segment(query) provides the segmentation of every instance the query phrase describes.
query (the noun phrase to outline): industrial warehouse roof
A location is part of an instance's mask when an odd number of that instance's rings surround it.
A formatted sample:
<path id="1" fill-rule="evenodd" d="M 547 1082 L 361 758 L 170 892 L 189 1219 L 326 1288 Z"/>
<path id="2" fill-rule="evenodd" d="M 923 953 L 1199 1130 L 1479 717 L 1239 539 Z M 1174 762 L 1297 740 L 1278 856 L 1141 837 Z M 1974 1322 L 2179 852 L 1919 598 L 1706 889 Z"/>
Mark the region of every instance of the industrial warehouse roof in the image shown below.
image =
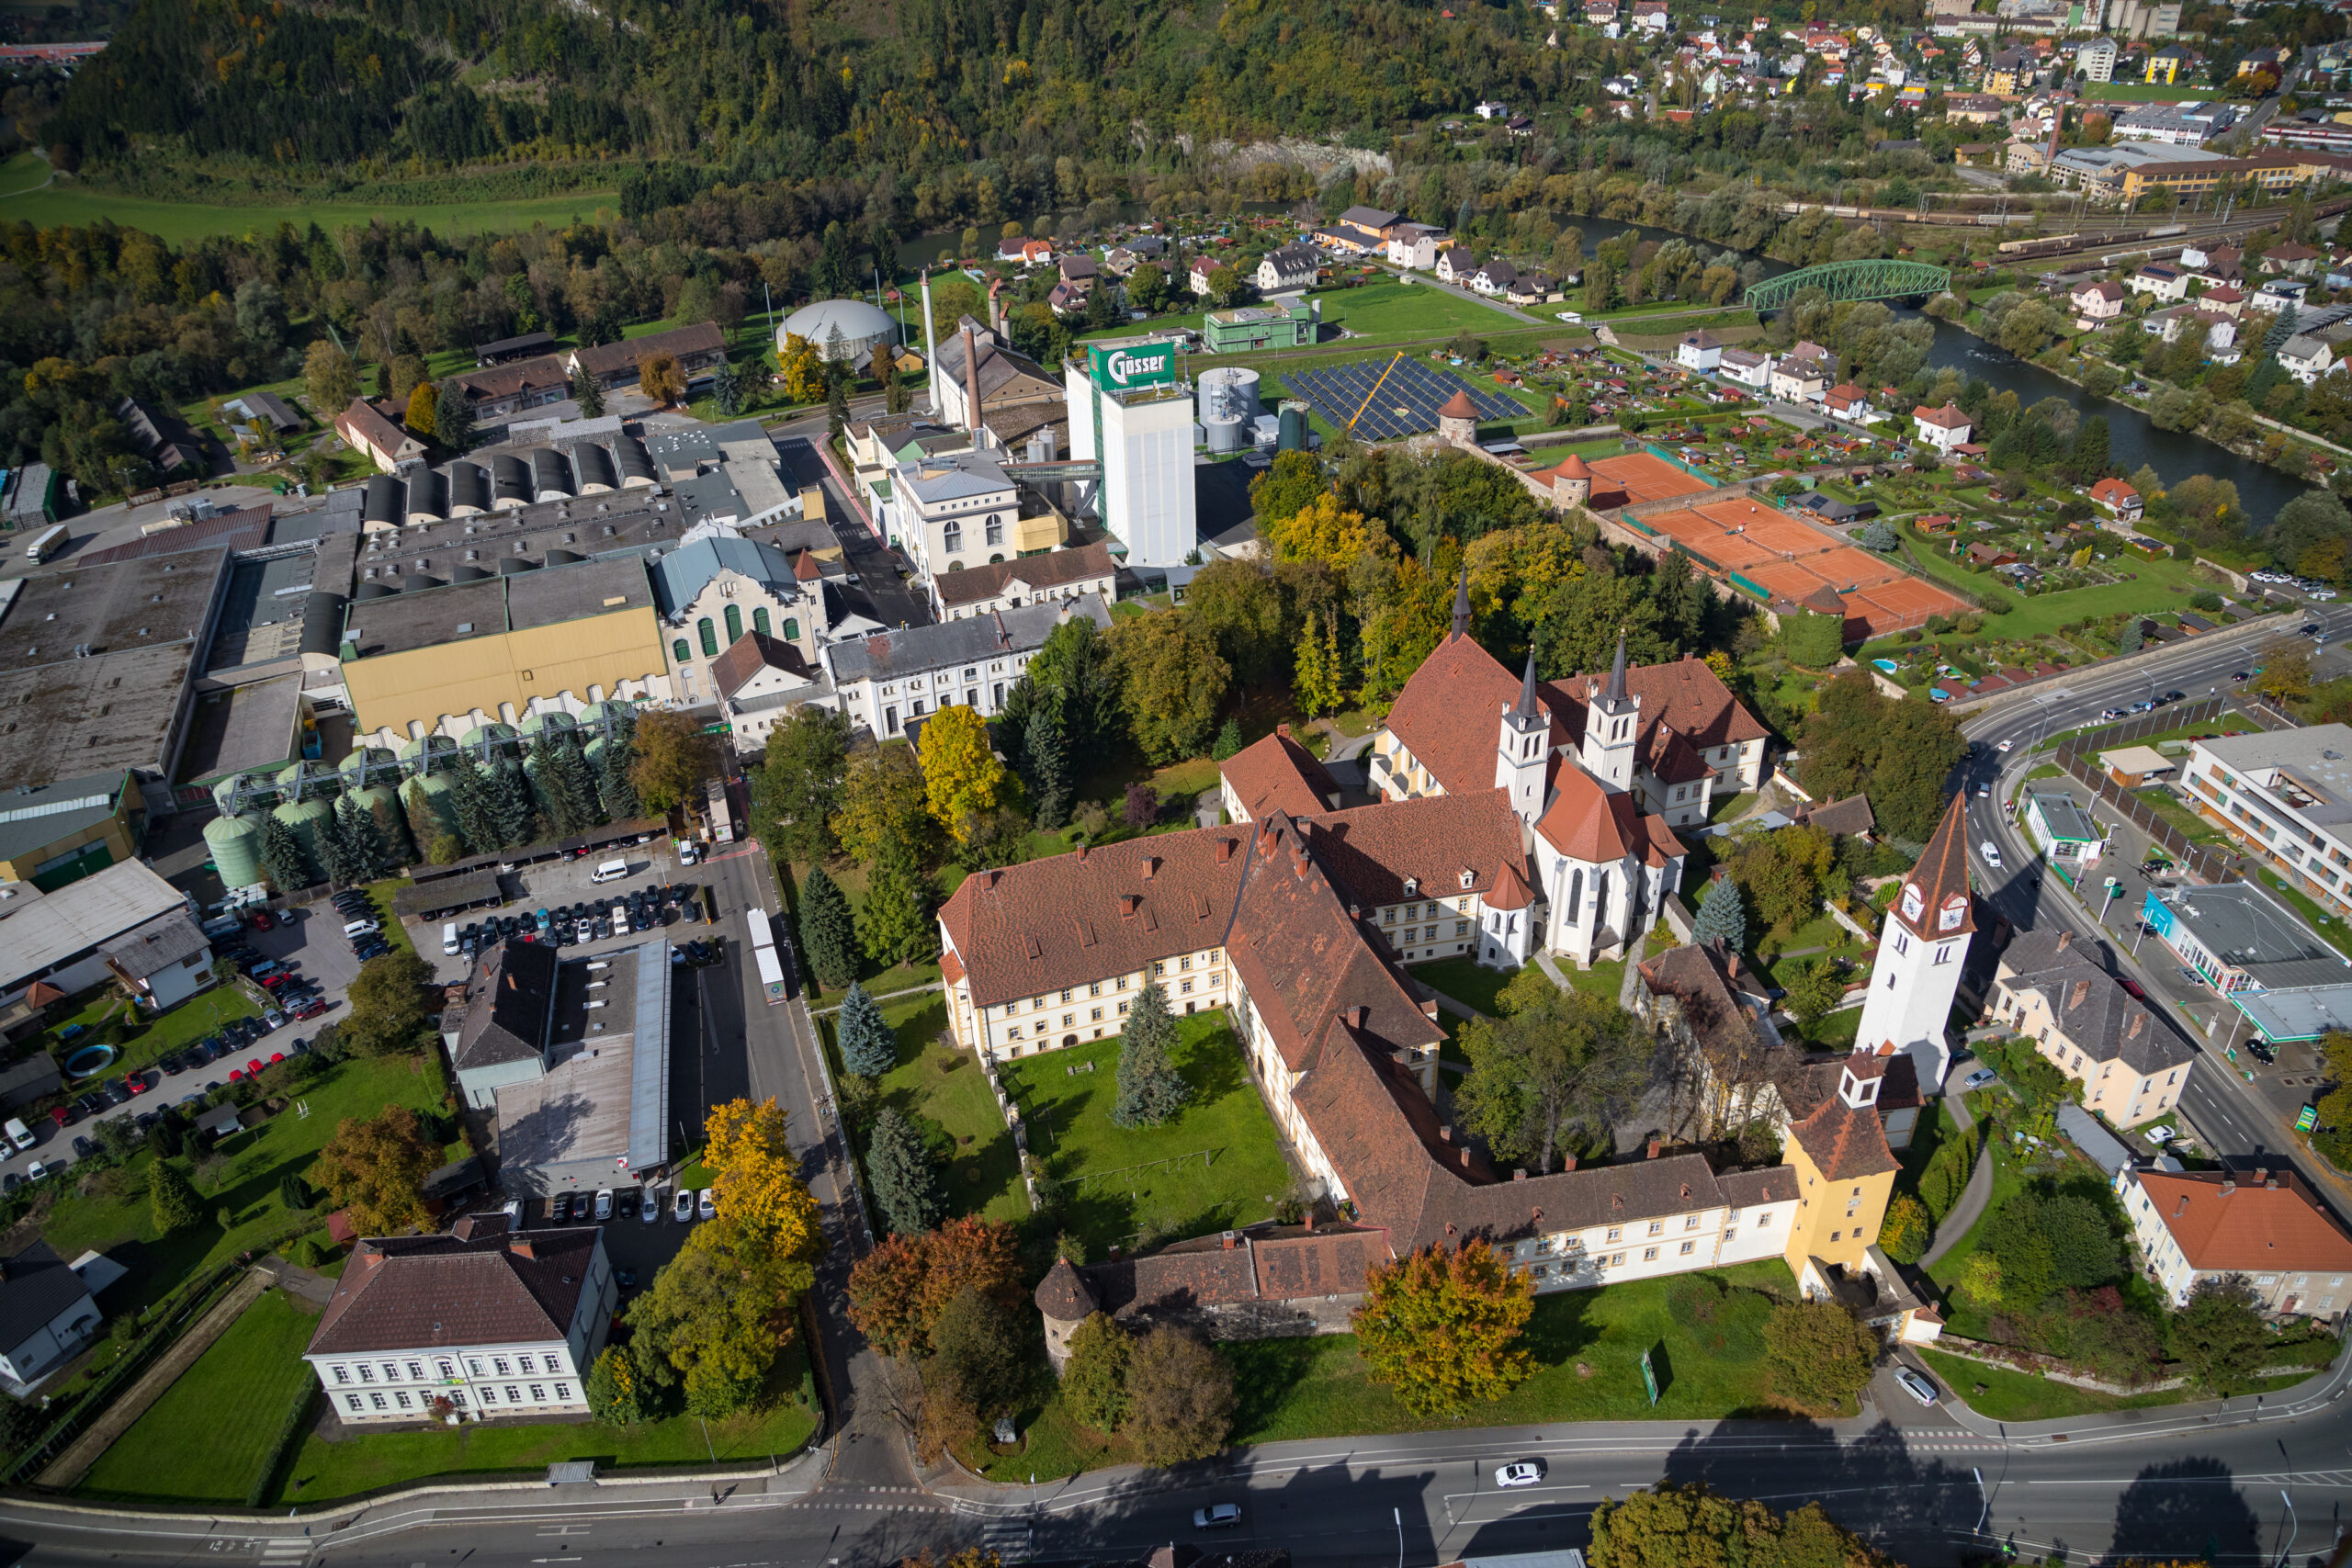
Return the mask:
<path id="1" fill-rule="evenodd" d="M 114 864 L 44 896 L 35 897 L 19 886 L 0 907 L 0 990 L 7 990 L 187 904 L 186 896 L 141 861 Z"/>
<path id="2" fill-rule="evenodd" d="M 245 685 L 199 694 L 193 707 L 175 783 L 206 783 L 226 774 L 275 766 L 293 760 L 300 721 L 302 678 L 299 671 Z"/>
<path id="3" fill-rule="evenodd" d="M 344 637 L 365 658 L 406 651 L 503 632 L 654 606 L 645 563 L 631 555 L 530 570 L 354 602 L 347 614 Z"/>
<path id="4" fill-rule="evenodd" d="M 12 860 L 103 822 L 113 815 L 129 776 L 125 769 L 80 776 L 0 795 L 0 860 Z"/>

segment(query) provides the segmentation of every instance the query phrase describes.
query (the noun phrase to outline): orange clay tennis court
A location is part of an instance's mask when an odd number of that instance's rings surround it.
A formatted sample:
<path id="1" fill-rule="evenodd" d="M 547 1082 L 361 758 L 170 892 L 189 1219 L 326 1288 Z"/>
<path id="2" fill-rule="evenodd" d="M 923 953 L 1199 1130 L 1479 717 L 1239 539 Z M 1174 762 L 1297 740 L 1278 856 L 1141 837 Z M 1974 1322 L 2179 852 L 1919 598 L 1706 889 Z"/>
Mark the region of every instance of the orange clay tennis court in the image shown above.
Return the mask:
<path id="1" fill-rule="evenodd" d="M 1737 573 L 1781 600 L 1821 605 L 1825 590 L 1844 604 L 1849 622 L 1859 620 L 1869 636 L 1879 636 L 1921 625 L 1933 615 L 1959 614 L 1968 606 L 1948 592 L 1905 573 L 1888 558 L 1849 545 L 1838 536 L 1746 497 L 1698 502 L 1689 507 L 1643 518 L 1644 524 L 1722 570 Z"/>
<path id="2" fill-rule="evenodd" d="M 1597 508 L 1642 503 L 1706 491 L 1709 483 L 1647 452 L 1639 452 L 1589 460 L 1589 467 L 1595 477 L 1593 503 Z M 1623 501 L 1608 500 L 1608 492 L 1613 490 L 1625 497 Z"/>

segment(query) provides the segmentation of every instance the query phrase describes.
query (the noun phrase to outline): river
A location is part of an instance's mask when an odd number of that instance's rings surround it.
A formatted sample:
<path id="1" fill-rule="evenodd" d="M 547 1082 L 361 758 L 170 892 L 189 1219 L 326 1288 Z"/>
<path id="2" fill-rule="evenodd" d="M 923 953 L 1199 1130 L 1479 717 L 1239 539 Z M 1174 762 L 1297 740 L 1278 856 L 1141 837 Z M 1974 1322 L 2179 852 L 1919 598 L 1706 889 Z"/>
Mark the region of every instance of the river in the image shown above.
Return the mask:
<path id="1" fill-rule="evenodd" d="M 1996 347 L 1959 327 L 1900 306 L 1897 313 L 1929 320 L 1936 333 L 1927 359 L 1932 368 L 1952 367 L 2017 396 L 2023 406 L 2054 396 L 2075 407 L 2081 414 L 2102 413 L 2109 421 L 2111 461 L 2127 475 L 2145 464 L 2169 485 L 2199 473 L 2233 483 L 2246 513 L 2266 529 L 2280 507 L 2310 487 L 2193 433 L 2159 430 L 2139 408 L 2090 395 L 2078 386 Z M 1676 237 L 1670 231 L 1610 220 L 1589 220 L 1580 222 L 1588 250 L 1623 232 L 1659 241 Z M 1786 263 L 1758 255 L 1769 276 L 1792 270 Z M 1695 240 L 1712 253 L 1731 248 Z"/>

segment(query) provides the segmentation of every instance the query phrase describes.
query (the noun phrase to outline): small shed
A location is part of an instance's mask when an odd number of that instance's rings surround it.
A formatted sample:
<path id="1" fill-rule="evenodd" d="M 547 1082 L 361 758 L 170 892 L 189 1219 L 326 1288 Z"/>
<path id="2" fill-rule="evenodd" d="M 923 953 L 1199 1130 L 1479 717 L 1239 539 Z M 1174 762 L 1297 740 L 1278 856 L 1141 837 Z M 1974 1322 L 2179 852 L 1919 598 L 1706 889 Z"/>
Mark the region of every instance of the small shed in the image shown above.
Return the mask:
<path id="1" fill-rule="evenodd" d="M 2087 1111 L 2070 1100 L 2061 1103 L 2055 1115 L 2059 1130 L 2109 1178 L 2133 1162 L 2130 1150 Z"/>
<path id="2" fill-rule="evenodd" d="M 197 1131 L 217 1138 L 229 1135 L 239 1130 L 239 1108 L 232 1103 L 224 1103 L 209 1109 L 196 1120 Z"/>
<path id="3" fill-rule="evenodd" d="M 2127 788 L 2134 788 L 2171 777 L 2177 770 L 2177 761 L 2148 746 L 2132 746 L 2098 753 L 2098 764 L 2118 784 Z"/>

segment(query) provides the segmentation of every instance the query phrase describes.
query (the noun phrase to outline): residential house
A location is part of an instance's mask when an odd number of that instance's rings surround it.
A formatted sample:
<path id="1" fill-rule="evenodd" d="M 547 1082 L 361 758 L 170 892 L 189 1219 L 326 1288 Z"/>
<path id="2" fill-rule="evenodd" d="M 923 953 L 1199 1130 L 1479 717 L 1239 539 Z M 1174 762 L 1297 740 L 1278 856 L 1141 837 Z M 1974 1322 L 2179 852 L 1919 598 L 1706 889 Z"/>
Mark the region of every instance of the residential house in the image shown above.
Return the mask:
<path id="1" fill-rule="evenodd" d="M 2129 482 L 2109 477 L 2092 486 L 2088 493 L 2091 500 L 2116 519 L 2128 522 L 2136 521 L 2143 515 L 2143 502 L 2140 494 Z"/>
<path id="2" fill-rule="evenodd" d="M 2286 243 L 2270 247 L 2261 257 L 2260 270 L 2267 275 L 2283 274 L 2307 279 L 2315 277 L 2324 258 L 2320 252 L 2309 246 L 2293 243 Z"/>
<path id="3" fill-rule="evenodd" d="M 1727 347 L 1721 350 L 1718 357 L 1717 373 L 1725 378 L 1751 388 L 1763 389 L 1769 387 L 1772 362 L 1770 356 L 1760 352 L 1739 347 Z"/>
<path id="4" fill-rule="evenodd" d="M 2010 141 L 2007 146 L 2003 164 L 2007 173 L 2014 175 L 2041 175 L 2049 167 L 2049 155 L 2042 142 L 2039 139 Z"/>
<path id="5" fill-rule="evenodd" d="M 2331 344 L 2316 335 L 2299 333 L 2290 338 L 2276 353 L 2279 366 L 2304 386 L 2310 386 L 2337 367 L 2337 362 Z"/>
<path id="6" fill-rule="evenodd" d="M 2191 64 L 2193 57 L 2183 46 L 2174 45 L 2151 52 L 2143 69 L 2143 81 L 2150 84 L 2177 85 L 2180 72 Z"/>
<path id="7" fill-rule="evenodd" d="M 1046 600 L 968 618 L 888 631 L 826 645 L 820 655 L 838 708 L 880 740 L 902 736 L 931 713 L 954 705 L 977 708 L 985 717 L 998 714 L 1023 669 L 1056 626 L 1080 615 L 1106 629 L 1112 617 L 1104 601 L 1090 596 L 1072 601 Z"/>
<path id="8" fill-rule="evenodd" d="M 752 629 L 708 665 L 709 685 L 739 757 L 763 753 L 774 727 L 807 705 L 833 705 L 821 670 L 809 662 L 794 645 Z"/>
<path id="9" fill-rule="evenodd" d="M 2152 295 L 2160 301 L 2170 303 L 2185 299 L 2188 290 L 2188 276 L 2184 270 L 2165 263 L 2149 262 L 2142 265 L 2128 281 L 2134 292 Z"/>
<path id="10" fill-rule="evenodd" d="M 2197 304 L 2201 308 L 2228 317 L 2234 321 L 2241 319 L 2246 305 L 2246 296 L 2237 288 L 2225 285 L 2206 288 L 2197 298 Z"/>
<path id="11" fill-rule="evenodd" d="M 1634 27 L 1655 37 L 1664 35 L 1671 26 L 1668 0 L 1634 0 L 1631 15 L 1631 22 Z"/>
<path id="12" fill-rule="evenodd" d="M 1211 276 L 1216 268 L 1224 264 L 1216 255 L 1204 254 L 1197 255 L 1191 263 L 1186 280 L 1188 289 L 1195 296 L 1205 299 L 1213 294 Z M 1318 237 L 1335 234 L 1334 231 L 1317 231 Z"/>
<path id="13" fill-rule="evenodd" d="M 355 1427 L 519 1416 L 544 1419 L 586 1416 L 585 1378 L 605 1343 L 618 1294 L 598 1226 L 511 1231 L 505 1214 L 493 1211 L 464 1216 L 451 1234 L 364 1238 L 356 1243 L 304 1353 L 340 1422 Z"/>
<path id="14" fill-rule="evenodd" d="M 1434 265 L 1435 275 L 1440 282 L 1466 288 L 1484 265 L 1468 246 L 1455 245 L 1440 253 Z"/>
<path id="15" fill-rule="evenodd" d="M 1962 93 L 1946 96 L 1946 119 L 1969 124 L 1996 123 L 2005 118 L 2009 107 L 2001 98 L 1990 93 Z"/>
<path id="16" fill-rule="evenodd" d="M 560 355 L 550 355 L 520 360 L 512 360 L 445 378 L 444 385 L 455 383 L 464 394 L 469 414 L 479 424 L 508 420 L 516 413 L 562 401 L 571 396 L 571 372 Z"/>
<path id="17" fill-rule="evenodd" d="M 1317 281 L 1323 261 L 1321 254 L 1311 246 L 1293 243 L 1268 253 L 1261 258 L 1253 276 L 1261 295 L 1270 295 L 1309 288 Z"/>
<path id="18" fill-rule="evenodd" d="M 1990 1009 L 2004 1024 L 2034 1043 L 2037 1053 L 2083 1087 L 2083 1104 L 2114 1125 L 2132 1128 L 2164 1115 L 2175 1107 L 2194 1062 L 2194 1048 L 2129 993 L 2090 955 L 2075 948 L 2073 931 L 2047 928 L 2020 935 L 1999 958 Z"/>
<path id="19" fill-rule="evenodd" d="M 702 322 L 613 344 L 577 348 L 564 357 L 568 369 L 575 376 L 584 373 L 605 389 L 613 389 L 636 383 L 644 362 L 659 355 L 673 355 L 688 386 L 707 380 L 726 356 L 726 340 L 716 323 Z"/>
<path id="20" fill-rule="evenodd" d="M 2335 1322 L 2352 1300 L 2352 1236 L 2347 1235 L 2299 1175 L 2287 1167 L 2193 1172 L 2147 1170 L 2127 1166 L 2112 1180 L 2148 1271 L 2174 1308 L 2185 1307 L 2199 1282 L 2227 1280 L 2250 1286 L 2258 1310 Z"/>
<path id="21" fill-rule="evenodd" d="M 1774 397 L 1792 401 L 1819 402 L 1825 397 L 1830 382 L 1829 368 L 1824 359 L 1792 352 L 1773 361 L 1769 377 L 1770 390 Z"/>
<path id="22" fill-rule="evenodd" d="M 1876 417 L 1876 411 L 1871 404 L 1869 394 L 1861 388 L 1851 383 L 1842 383 L 1827 390 L 1824 397 L 1824 410 L 1830 417 L 1854 423 L 1867 422 Z"/>
<path id="23" fill-rule="evenodd" d="M 1913 416 L 1917 440 L 1947 455 L 1968 442 L 1973 427 L 1971 418 L 1955 404 L 1948 403 L 1939 408 L 1915 407 Z"/>
<path id="24" fill-rule="evenodd" d="M 959 620 L 1036 604 L 1095 596 L 1106 603 L 1116 602 L 1117 562 L 1112 557 L 1108 540 L 1073 548 L 1056 549 L 934 576 L 927 581 L 936 617 L 942 621 Z"/>
<path id="25" fill-rule="evenodd" d="M 1358 254 L 1385 250 L 1387 238 L 1401 218 L 1399 213 L 1362 206 L 1352 206 L 1342 212 L 1335 222 L 1341 244 Z"/>
<path id="26" fill-rule="evenodd" d="M 1620 8 L 1619 0 L 1587 0 L 1583 14 L 1588 24 L 1597 27 L 1613 26 L 1619 19 Z"/>
<path id="27" fill-rule="evenodd" d="M 1052 264 L 1055 254 L 1053 244 L 1047 238 L 1013 237 L 1001 241 L 997 252 L 997 259 L 1013 263 L 1027 267 Z"/>
<path id="28" fill-rule="evenodd" d="M 1450 235 L 1442 227 L 1414 222 L 1401 222 L 1394 226 L 1385 243 L 1386 258 L 1391 265 L 1412 270 L 1428 270 L 1435 266 L 1440 252 L 1450 243 Z"/>
<path id="29" fill-rule="evenodd" d="M 211 946 L 191 912 L 184 908 L 164 913 L 99 945 L 111 975 L 148 1014 L 161 1013 L 217 984 Z"/>
<path id="30" fill-rule="evenodd" d="M 1503 297 L 1507 303 L 1521 307 L 1558 302 L 1564 299 L 1561 281 L 1547 272 L 1540 270 L 1519 275 L 1516 280 L 1505 288 Z"/>
<path id="31" fill-rule="evenodd" d="M 427 447 L 365 399 L 355 398 L 347 408 L 334 419 L 334 428 L 351 449 L 365 453 L 381 472 L 393 473 L 403 464 L 423 461 Z"/>
<path id="32" fill-rule="evenodd" d="M 1475 292 L 1487 297 L 1500 297 L 1518 282 L 1519 275 L 1515 266 L 1500 255 L 1489 258 L 1469 280 L 1468 287 Z"/>
<path id="33" fill-rule="evenodd" d="M 0 1261 L 0 1377 L 20 1399 L 79 1352 L 104 1321 L 84 1274 L 66 1264 L 46 1241 L 35 1237 L 21 1251 Z"/>
<path id="34" fill-rule="evenodd" d="M 1703 328 L 1682 334 L 1676 350 L 1676 362 L 1687 368 L 1705 373 L 1713 373 L 1719 367 L 1724 344 L 1712 331 Z"/>
<path id="35" fill-rule="evenodd" d="M 2128 297 L 2121 285 L 2109 278 L 2078 284 L 2066 297 L 2075 312 L 2077 331 L 2088 331 L 2120 317 Z"/>
<path id="36" fill-rule="evenodd" d="M 2016 96 L 2030 87 L 2038 62 L 2030 51 L 2023 49 L 2007 49 L 1995 54 L 1987 67 L 1983 85 L 1984 93 L 2001 96 Z"/>

